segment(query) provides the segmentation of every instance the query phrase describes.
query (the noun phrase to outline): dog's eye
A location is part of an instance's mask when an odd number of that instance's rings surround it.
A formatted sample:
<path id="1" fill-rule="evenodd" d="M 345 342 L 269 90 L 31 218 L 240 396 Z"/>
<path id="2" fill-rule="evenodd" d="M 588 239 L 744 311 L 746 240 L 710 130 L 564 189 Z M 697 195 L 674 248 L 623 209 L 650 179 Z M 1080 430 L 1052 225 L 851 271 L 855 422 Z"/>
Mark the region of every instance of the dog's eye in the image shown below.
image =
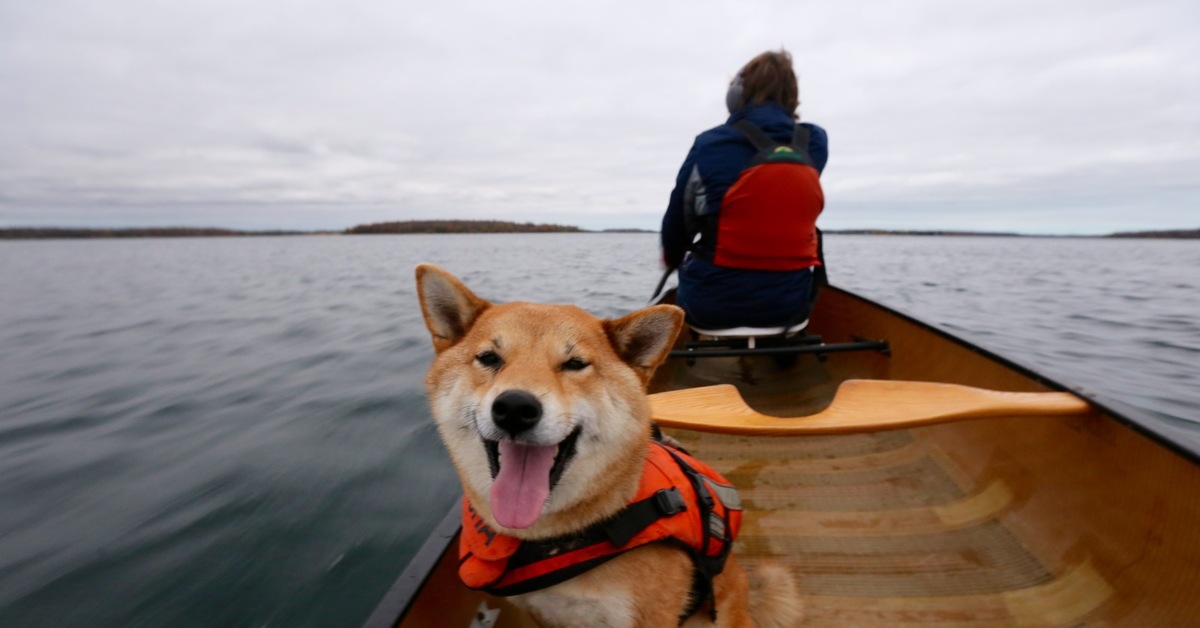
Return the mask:
<path id="1" fill-rule="evenodd" d="M 502 364 L 503 360 L 496 352 L 488 350 L 480 353 L 475 357 L 476 361 L 483 366 L 490 368 L 497 368 Z"/>
<path id="2" fill-rule="evenodd" d="M 561 369 L 568 371 L 578 371 L 586 368 L 591 365 L 582 359 L 576 358 L 570 358 L 561 365 Z"/>

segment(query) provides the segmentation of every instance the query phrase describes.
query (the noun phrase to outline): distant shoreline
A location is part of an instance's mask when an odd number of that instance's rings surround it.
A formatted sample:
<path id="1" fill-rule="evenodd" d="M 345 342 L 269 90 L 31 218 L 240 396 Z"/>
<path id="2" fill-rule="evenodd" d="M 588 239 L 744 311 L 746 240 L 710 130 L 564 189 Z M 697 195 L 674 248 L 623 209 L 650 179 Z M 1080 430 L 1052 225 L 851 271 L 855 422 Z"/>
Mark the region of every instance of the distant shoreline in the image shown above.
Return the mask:
<path id="1" fill-rule="evenodd" d="M 657 231 L 630 228 L 624 229 L 586 230 L 576 226 L 502 221 L 442 220 L 422 221 L 397 221 L 359 225 L 339 231 L 327 230 L 267 230 L 255 231 L 218 228 L 166 227 L 136 228 L 90 228 L 22 227 L 0 228 L 0 239 L 84 239 L 107 238 L 222 237 L 327 235 L 462 234 L 497 233 L 657 233 Z M 1200 229 L 1118 232 L 1105 235 L 1045 235 L 1004 232 L 986 232 L 938 230 L 843 229 L 824 231 L 834 235 L 912 236 L 1059 238 L 1172 239 L 1200 239 Z"/>

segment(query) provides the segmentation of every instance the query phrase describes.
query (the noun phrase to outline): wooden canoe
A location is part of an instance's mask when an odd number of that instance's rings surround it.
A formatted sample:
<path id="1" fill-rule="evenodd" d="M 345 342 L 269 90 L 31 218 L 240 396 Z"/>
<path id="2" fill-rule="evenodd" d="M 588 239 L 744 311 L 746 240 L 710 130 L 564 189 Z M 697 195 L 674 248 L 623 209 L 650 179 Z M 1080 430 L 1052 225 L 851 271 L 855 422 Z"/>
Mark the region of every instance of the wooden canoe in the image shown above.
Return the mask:
<path id="1" fill-rule="evenodd" d="M 745 565 L 766 558 L 787 563 L 801 579 L 809 626 L 1182 626 L 1200 622 L 1200 451 L 1132 412 L 1116 410 L 913 319 L 834 287 L 823 291 L 807 331 L 825 343 L 790 366 L 780 366 L 768 355 L 735 355 L 700 359 L 674 358 L 660 369 L 652 383 L 654 417 L 675 437 L 737 484 L 748 510 L 736 549 Z M 503 600 L 471 591 L 460 585 L 455 572 L 459 514 L 457 502 L 368 620 L 367 626 L 467 627 L 480 609 L 499 609 L 495 627 L 534 625 Z"/>

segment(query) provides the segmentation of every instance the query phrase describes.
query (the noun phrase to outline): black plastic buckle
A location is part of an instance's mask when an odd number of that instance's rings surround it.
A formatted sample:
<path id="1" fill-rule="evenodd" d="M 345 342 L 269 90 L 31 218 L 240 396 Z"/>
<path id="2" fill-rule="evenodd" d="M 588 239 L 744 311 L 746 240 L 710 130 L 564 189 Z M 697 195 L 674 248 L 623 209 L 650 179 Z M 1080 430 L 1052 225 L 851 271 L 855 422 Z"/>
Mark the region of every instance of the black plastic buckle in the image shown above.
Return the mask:
<path id="1" fill-rule="evenodd" d="M 673 487 L 669 489 L 660 489 L 654 494 L 655 504 L 659 511 L 665 516 L 670 516 L 686 510 L 687 506 L 686 502 L 677 488 Z"/>

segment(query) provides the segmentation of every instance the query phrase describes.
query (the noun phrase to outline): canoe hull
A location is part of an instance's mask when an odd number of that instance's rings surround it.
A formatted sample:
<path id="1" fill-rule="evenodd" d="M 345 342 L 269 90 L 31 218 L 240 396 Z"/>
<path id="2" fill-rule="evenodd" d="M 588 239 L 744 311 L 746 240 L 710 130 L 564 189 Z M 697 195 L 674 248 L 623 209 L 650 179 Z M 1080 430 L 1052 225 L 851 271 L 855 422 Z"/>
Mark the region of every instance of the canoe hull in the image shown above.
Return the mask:
<path id="1" fill-rule="evenodd" d="M 786 562 L 801 578 L 810 626 L 1184 625 L 1195 620 L 1195 600 L 1200 598 L 1200 467 L 1191 451 L 1167 442 L 1135 421 L 1095 405 L 1091 411 L 1071 416 L 998 416 L 906 429 L 831 436 L 757 437 L 675 432 L 685 445 L 739 485 L 748 509 L 737 549 L 747 566 L 764 559 Z M 776 416 L 804 416 L 827 408 L 839 384 L 848 379 L 887 379 L 953 383 L 1002 391 L 1041 392 L 1065 390 L 1056 383 L 905 316 L 838 289 L 823 291 L 809 328 L 828 342 L 886 338 L 891 355 L 873 351 L 800 357 L 797 365 L 783 369 L 767 356 L 671 361 L 655 374 L 654 392 L 731 382 L 755 411 Z M 412 605 L 396 596 L 377 611 L 374 625 L 429 626 L 466 625 L 480 602 L 501 610 L 496 626 L 532 626 L 530 621 L 501 600 L 466 590 L 455 577 L 455 521 L 451 516 L 424 553 L 424 563 L 409 568 Z"/>

